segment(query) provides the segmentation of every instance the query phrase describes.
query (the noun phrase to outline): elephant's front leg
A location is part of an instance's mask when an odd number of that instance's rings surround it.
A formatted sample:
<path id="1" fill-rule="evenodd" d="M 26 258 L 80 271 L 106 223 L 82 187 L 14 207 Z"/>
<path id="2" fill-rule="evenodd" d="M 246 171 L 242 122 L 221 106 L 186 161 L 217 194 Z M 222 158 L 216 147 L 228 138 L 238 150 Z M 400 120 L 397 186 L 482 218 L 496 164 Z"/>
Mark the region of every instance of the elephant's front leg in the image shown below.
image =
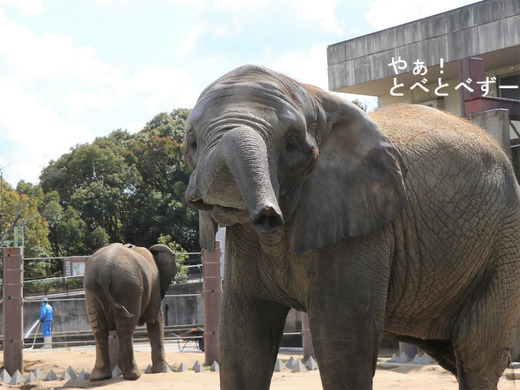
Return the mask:
<path id="1" fill-rule="evenodd" d="M 146 320 L 148 334 L 151 346 L 152 368 L 152 373 L 159 373 L 164 371 L 166 364 L 164 346 L 163 319 L 163 312 L 161 307 L 158 315 L 156 319 L 152 320 Z"/>
<path id="2" fill-rule="evenodd" d="M 356 265 L 356 260 L 348 260 L 339 269 L 321 270 L 320 275 L 324 277 L 318 284 L 321 288 L 314 291 L 308 309 L 313 344 L 324 390 L 343 389 L 361 390 L 371 389 L 375 372 L 384 319 L 387 289 L 386 278 L 388 271 L 384 265 L 379 266 L 375 264 L 368 266 L 366 262 Z"/>
<path id="3" fill-rule="evenodd" d="M 382 323 L 368 315 L 357 312 L 358 309 L 355 304 L 349 305 L 335 309 L 318 307 L 309 312 L 310 325 L 314 348 L 320 370 L 320 374 L 324 390 L 343 389 L 361 390 L 366 389 L 372 389 L 372 382 L 376 366 Z"/>
<path id="4" fill-rule="evenodd" d="M 225 292 L 218 334 L 218 347 L 220 370 L 220 378 L 221 388 L 228 390 L 269 389 L 272 375 L 280 343 L 282 338 L 285 321 L 289 308 L 282 305 L 252 298 L 246 298 L 229 287 Z"/>

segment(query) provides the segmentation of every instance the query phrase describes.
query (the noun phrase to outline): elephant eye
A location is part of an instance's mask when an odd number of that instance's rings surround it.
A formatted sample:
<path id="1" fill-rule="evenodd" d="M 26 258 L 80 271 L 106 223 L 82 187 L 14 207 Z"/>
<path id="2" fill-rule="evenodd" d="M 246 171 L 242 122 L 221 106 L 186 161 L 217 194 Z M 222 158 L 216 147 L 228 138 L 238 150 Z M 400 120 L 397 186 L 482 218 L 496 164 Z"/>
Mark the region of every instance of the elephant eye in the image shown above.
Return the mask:
<path id="1" fill-rule="evenodd" d="M 297 151 L 299 149 L 299 145 L 298 140 L 296 136 L 289 136 L 285 141 L 285 147 L 286 151 L 290 153 L 293 152 Z"/>
<path id="2" fill-rule="evenodd" d="M 195 136 L 191 135 L 190 134 L 189 141 L 188 139 L 190 149 L 195 150 L 197 150 L 198 145 Z"/>
<path id="3" fill-rule="evenodd" d="M 198 149 L 197 137 L 193 133 L 188 135 L 185 142 L 184 151 L 184 159 L 188 166 L 192 171 L 195 169 L 197 161 Z"/>

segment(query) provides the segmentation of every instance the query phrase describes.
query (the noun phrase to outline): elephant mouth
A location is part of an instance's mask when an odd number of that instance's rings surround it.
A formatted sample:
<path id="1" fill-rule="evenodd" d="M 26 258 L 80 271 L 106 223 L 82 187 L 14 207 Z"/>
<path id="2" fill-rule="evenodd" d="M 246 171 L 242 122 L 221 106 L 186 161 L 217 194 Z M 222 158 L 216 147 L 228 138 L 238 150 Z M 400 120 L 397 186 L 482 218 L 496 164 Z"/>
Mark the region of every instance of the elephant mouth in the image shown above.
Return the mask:
<path id="1" fill-rule="evenodd" d="M 284 222 L 280 214 L 276 210 L 276 208 L 270 205 L 261 206 L 253 215 L 246 209 L 242 209 L 224 206 L 207 204 L 200 199 L 195 200 L 190 200 L 188 203 L 195 208 L 201 210 L 209 211 L 214 220 L 221 226 L 224 227 L 231 226 L 237 224 L 242 224 L 251 223 L 254 228 L 259 232 L 269 234 L 274 233 L 284 226 Z"/>
<path id="2" fill-rule="evenodd" d="M 239 209 L 214 205 L 211 210 L 212 216 L 217 223 L 221 226 L 231 226 L 235 224 L 241 224 L 250 223 L 249 214 L 247 209 Z"/>
<path id="3" fill-rule="evenodd" d="M 249 214 L 247 209 L 240 209 L 236 208 L 217 205 L 207 204 L 201 198 L 196 200 L 190 200 L 188 203 L 193 207 L 199 210 L 209 211 L 216 222 L 222 227 L 231 226 L 235 224 L 244 224 L 249 222 Z"/>
<path id="4" fill-rule="evenodd" d="M 211 214 L 214 220 L 221 226 L 231 226 L 235 224 L 242 224 L 251 223 L 252 227 L 260 233 L 269 234 L 275 233 L 284 226 L 284 222 L 280 214 L 276 212 L 274 207 L 267 205 L 262 207 L 252 215 L 247 209 L 240 209 L 215 205 L 214 205 L 211 211 Z"/>
<path id="5" fill-rule="evenodd" d="M 207 204 L 199 198 L 200 199 L 187 199 L 188 204 L 192 207 L 198 210 L 208 211 L 212 210 L 214 206 L 212 205 Z"/>

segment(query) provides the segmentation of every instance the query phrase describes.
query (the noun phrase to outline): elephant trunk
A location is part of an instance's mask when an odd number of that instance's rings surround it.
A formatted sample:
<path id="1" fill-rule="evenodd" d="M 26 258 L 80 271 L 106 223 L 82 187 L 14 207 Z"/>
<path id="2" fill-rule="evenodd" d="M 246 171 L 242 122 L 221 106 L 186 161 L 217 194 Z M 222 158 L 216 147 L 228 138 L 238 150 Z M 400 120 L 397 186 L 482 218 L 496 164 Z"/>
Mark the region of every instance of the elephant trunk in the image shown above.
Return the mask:
<path id="1" fill-rule="evenodd" d="M 198 178 L 201 197 L 204 203 L 239 209 L 243 207 L 247 208 L 252 226 L 258 231 L 264 233 L 274 233 L 283 226 L 283 218 L 277 199 L 277 181 L 272 182 L 267 151 L 263 138 L 255 131 L 246 127 L 238 127 L 228 131 L 220 140 L 218 144 L 208 157 L 203 167 L 204 177 Z"/>

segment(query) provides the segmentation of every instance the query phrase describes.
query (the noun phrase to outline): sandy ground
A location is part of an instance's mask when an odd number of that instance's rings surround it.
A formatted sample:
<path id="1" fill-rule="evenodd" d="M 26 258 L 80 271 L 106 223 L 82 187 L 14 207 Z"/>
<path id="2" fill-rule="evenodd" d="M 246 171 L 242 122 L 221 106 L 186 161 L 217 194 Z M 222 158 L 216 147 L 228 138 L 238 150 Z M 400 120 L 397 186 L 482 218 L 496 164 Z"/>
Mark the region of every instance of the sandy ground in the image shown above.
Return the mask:
<path id="1" fill-rule="evenodd" d="M 47 381 L 40 380 L 16 386 L 27 389 L 83 389 L 88 388 L 137 390 L 148 389 L 175 389 L 214 390 L 219 389 L 219 374 L 208 370 L 202 374 L 189 370 L 185 372 L 177 372 L 157 374 L 144 374 L 136 381 L 127 381 L 121 377 L 99 382 L 95 382 L 75 380 Z M 393 389 L 454 390 L 459 388 L 454 377 L 437 365 L 425 365 L 406 364 L 398 367 L 378 368 L 374 380 L 374 389 Z M 24 351 L 24 377 L 37 368 L 46 376 L 51 367 L 59 378 L 70 365 L 78 374 L 84 367 L 90 372 L 94 364 L 95 354 L 93 347 L 75 347 L 49 350 L 34 349 Z M 280 372 L 274 372 L 271 385 L 271 390 L 313 390 L 322 389 L 318 370 L 301 373 L 292 373 L 288 368 Z M 168 344 L 166 350 L 167 361 L 173 369 L 183 362 L 190 370 L 198 359 L 204 363 L 204 353 L 192 348 L 179 352 L 177 344 Z M 151 361 L 149 347 L 142 344 L 135 346 L 135 356 L 138 366 L 144 371 Z M 500 390 L 520 388 L 520 382 L 507 379 L 504 374 L 498 386 Z M 279 358 L 288 359 L 292 356 L 301 359 L 301 352 L 280 352 Z M 15 387 L 6 385 L 0 381 L 0 387 Z M 3 366 L 3 355 L 1 360 L 0 366 Z"/>

